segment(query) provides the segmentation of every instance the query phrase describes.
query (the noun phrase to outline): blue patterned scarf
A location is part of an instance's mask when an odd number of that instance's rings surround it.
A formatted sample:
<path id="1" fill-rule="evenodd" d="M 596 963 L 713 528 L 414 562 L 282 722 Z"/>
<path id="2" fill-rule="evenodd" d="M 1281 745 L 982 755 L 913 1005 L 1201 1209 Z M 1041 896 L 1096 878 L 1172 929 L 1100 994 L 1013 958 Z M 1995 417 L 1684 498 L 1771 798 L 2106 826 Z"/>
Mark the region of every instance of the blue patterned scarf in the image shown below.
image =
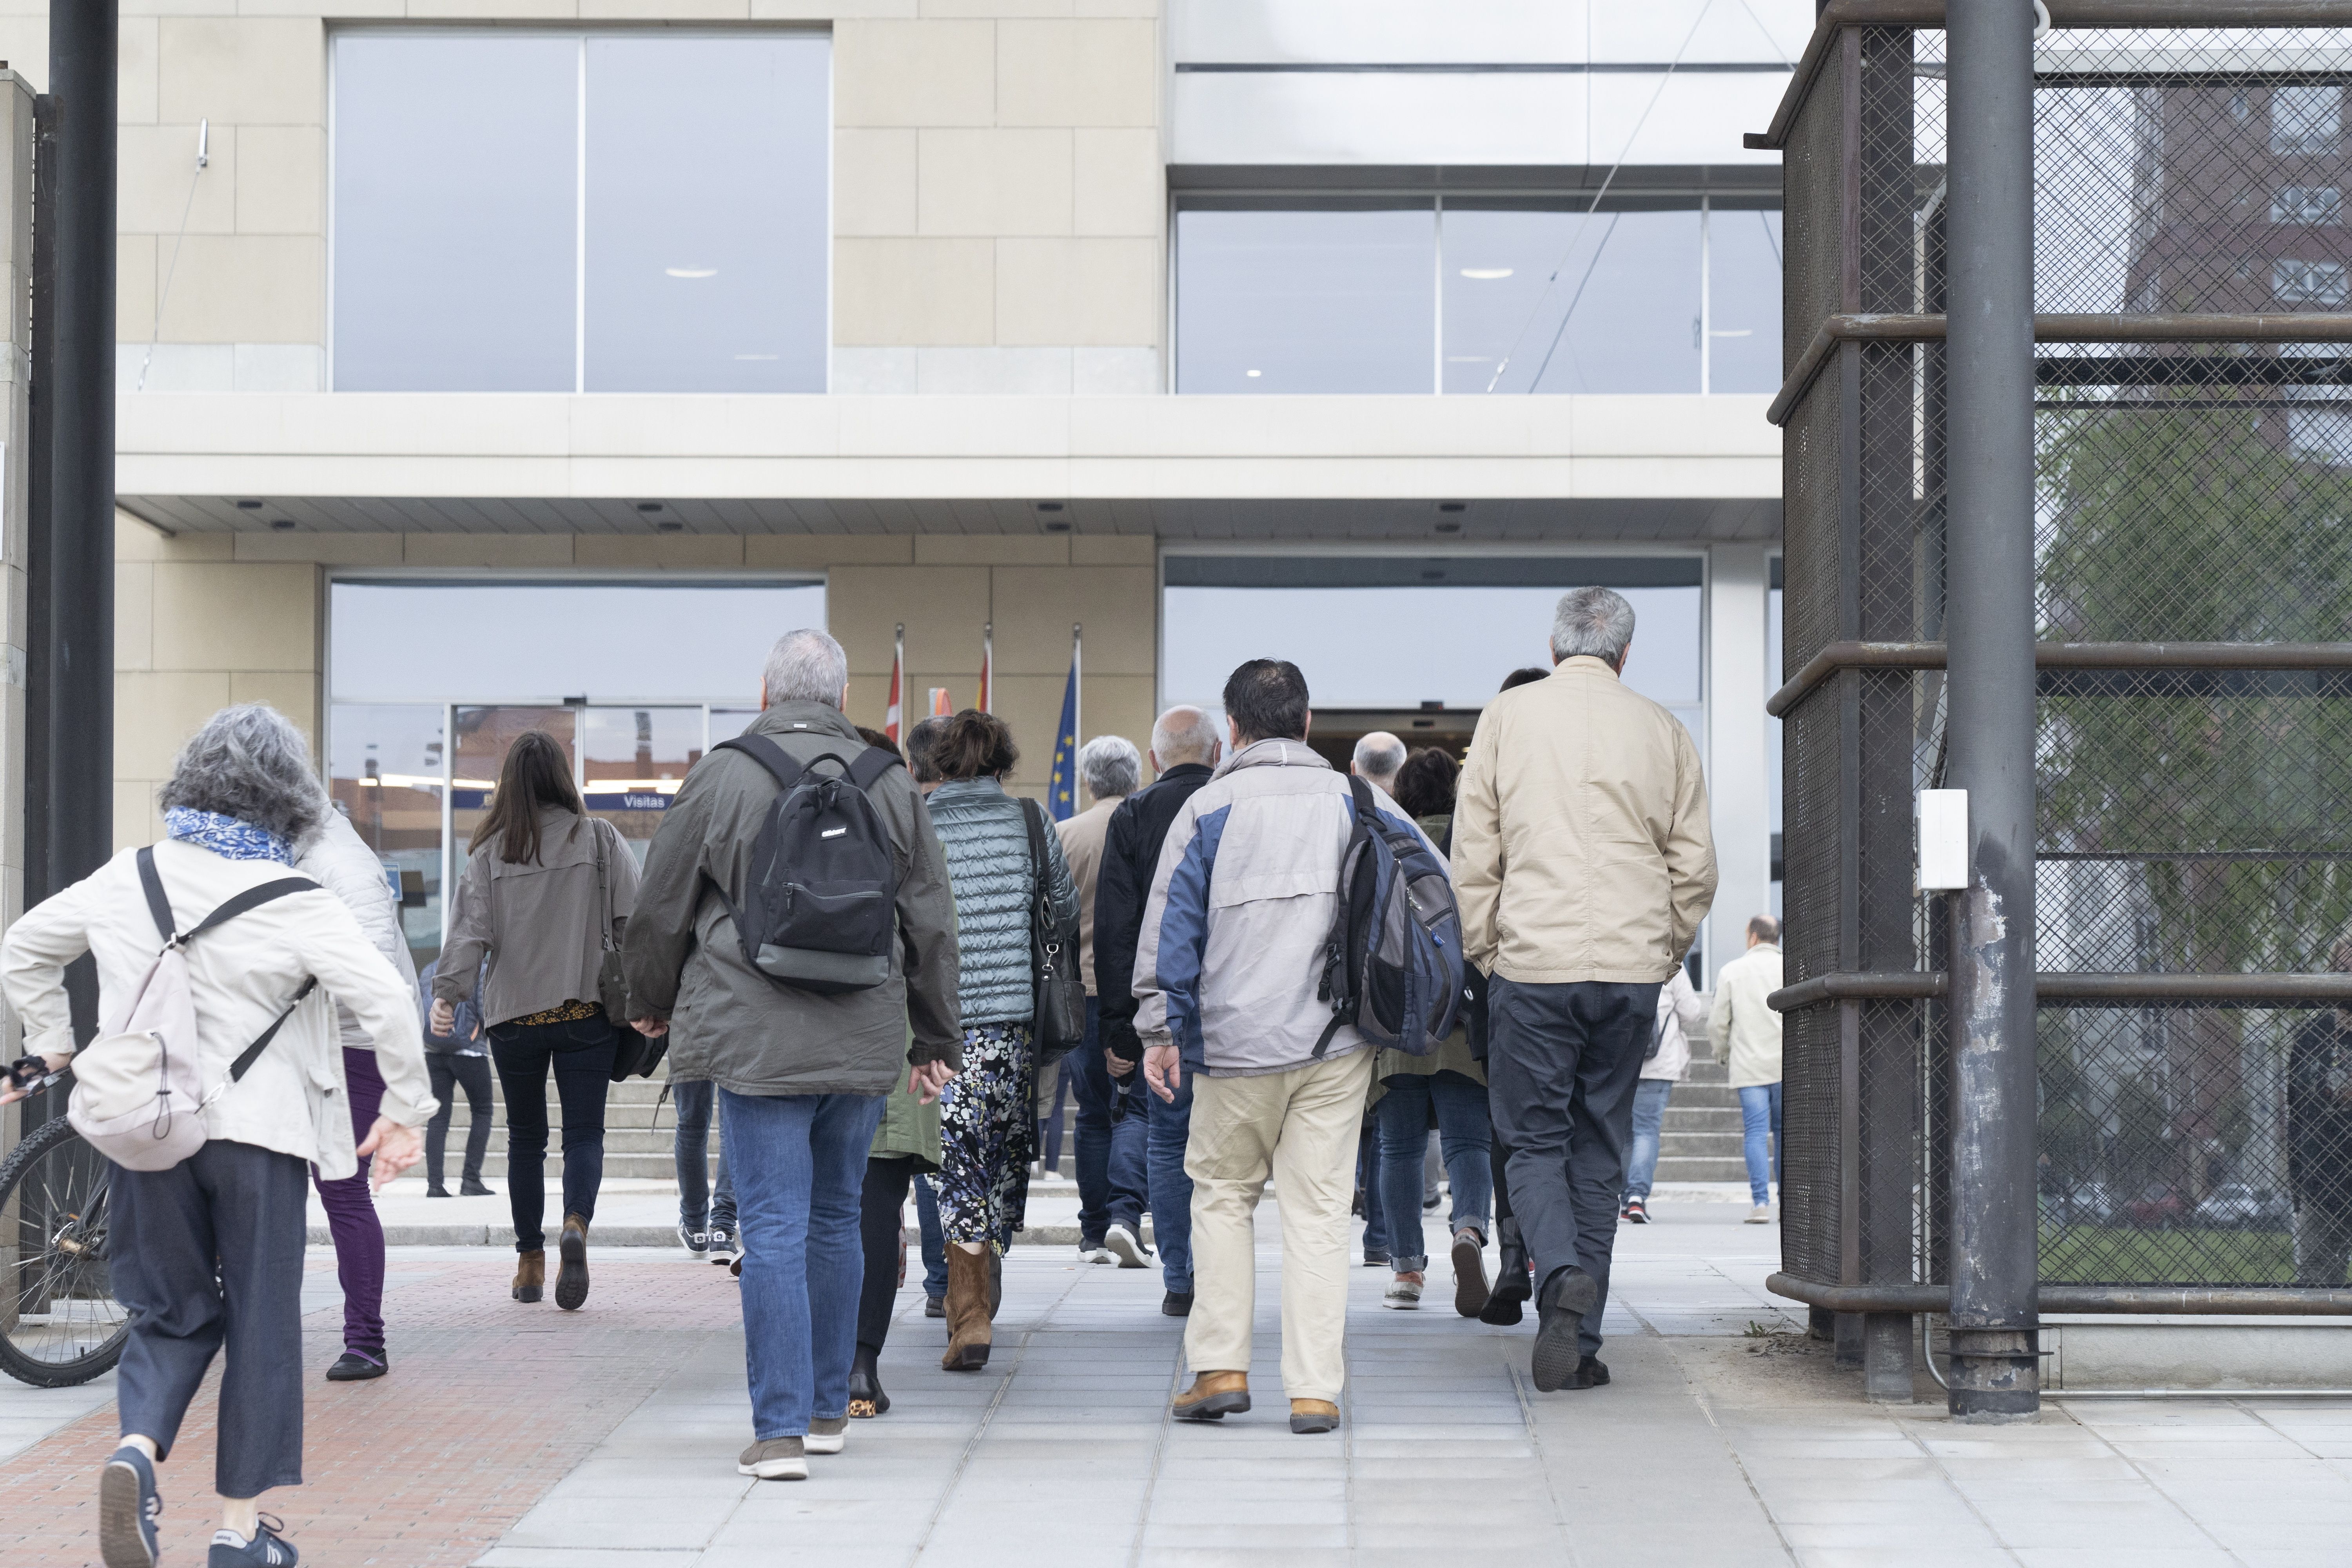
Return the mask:
<path id="1" fill-rule="evenodd" d="M 289 839 L 226 815 L 188 807 L 173 807 L 163 813 L 168 838 L 189 843 L 233 860 L 273 860 L 289 867 L 295 864 L 294 846 Z"/>

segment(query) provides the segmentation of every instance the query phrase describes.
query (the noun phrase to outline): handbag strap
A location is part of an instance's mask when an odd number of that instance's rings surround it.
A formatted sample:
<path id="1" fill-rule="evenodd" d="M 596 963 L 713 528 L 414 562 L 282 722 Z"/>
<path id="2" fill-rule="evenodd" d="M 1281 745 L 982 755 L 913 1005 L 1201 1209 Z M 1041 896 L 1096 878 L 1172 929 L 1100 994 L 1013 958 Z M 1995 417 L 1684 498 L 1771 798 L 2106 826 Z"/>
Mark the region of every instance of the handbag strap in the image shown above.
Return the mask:
<path id="1" fill-rule="evenodd" d="M 603 952 L 609 952 L 617 951 L 612 936 L 612 926 L 614 918 L 606 878 L 605 849 L 603 828 L 606 826 L 600 817 L 588 817 L 594 844 L 601 915 L 599 925 L 600 944 Z"/>
<path id="2" fill-rule="evenodd" d="M 1033 937 L 1041 949 L 1050 945 L 1047 914 L 1051 895 L 1047 884 L 1047 864 L 1043 836 L 1044 811 L 1034 799 L 1024 796 L 1020 800 L 1028 842 L 1033 878 L 1033 900 L 1032 917 Z"/>

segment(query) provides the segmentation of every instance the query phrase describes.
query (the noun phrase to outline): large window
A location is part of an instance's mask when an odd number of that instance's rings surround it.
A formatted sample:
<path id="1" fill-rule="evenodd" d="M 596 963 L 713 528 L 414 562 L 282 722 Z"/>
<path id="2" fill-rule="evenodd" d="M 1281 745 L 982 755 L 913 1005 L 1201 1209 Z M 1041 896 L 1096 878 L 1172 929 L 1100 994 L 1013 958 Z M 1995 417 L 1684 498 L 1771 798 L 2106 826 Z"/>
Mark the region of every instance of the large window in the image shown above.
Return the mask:
<path id="1" fill-rule="evenodd" d="M 338 390 L 703 392 L 822 392 L 825 385 L 829 262 L 829 41 L 809 33 L 357 30 L 338 34 L 333 54 L 332 377 Z"/>
<path id="2" fill-rule="evenodd" d="M 1176 301 L 1178 390 L 1189 393 L 1677 393 L 1777 391 L 1780 382 L 1780 214 L 1702 198 L 1622 198 L 1591 211 L 1590 200 L 1453 197 L 1285 205 L 1264 198 L 1203 198 L 1178 212 Z"/>

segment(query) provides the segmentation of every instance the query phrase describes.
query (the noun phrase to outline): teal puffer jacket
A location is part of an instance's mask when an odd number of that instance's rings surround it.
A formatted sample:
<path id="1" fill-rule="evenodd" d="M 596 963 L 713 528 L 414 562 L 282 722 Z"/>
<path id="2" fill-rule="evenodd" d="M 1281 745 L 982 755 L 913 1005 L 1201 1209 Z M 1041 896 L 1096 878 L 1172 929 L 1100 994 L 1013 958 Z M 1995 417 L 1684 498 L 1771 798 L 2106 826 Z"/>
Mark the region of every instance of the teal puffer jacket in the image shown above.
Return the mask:
<path id="1" fill-rule="evenodd" d="M 1022 804 L 992 778 L 954 780 L 935 789 L 928 802 L 930 819 L 945 850 L 957 921 L 960 1013 L 964 1029 L 992 1023 L 1030 1023 L 1035 1012 L 1030 953 L 1031 910 L 1034 879 Z M 1049 826 L 1043 836 L 1047 865 L 1047 884 L 1058 919 L 1075 919 L 1077 894 L 1057 837 Z"/>

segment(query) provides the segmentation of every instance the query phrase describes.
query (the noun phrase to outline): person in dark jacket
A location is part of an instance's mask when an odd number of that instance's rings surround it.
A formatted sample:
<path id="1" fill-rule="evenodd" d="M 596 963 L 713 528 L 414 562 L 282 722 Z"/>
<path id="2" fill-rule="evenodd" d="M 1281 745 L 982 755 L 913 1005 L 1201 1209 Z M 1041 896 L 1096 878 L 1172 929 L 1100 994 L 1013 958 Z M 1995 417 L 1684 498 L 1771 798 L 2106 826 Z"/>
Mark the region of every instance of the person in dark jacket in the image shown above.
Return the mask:
<path id="1" fill-rule="evenodd" d="M 742 1304 L 755 1440 L 738 1459 L 738 1473 L 762 1479 L 805 1479 L 808 1453 L 839 1453 L 845 1441 L 863 1259 L 859 1224 L 861 1184 L 886 1095 L 902 1081 L 919 1100 L 932 1100 L 961 1063 L 954 917 L 940 842 L 903 767 L 885 768 L 864 791 L 890 841 L 897 923 L 884 982 L 864 989 L 819 994 L 772 979 L 751 962 L 730 913 L 751 882 L 753 846 L 779 790 L 774 777 L 756 757 L 730 748 L 713 750 L 691 769 L 651 844 L 625 955 L 631 1002 L 642 1033 L 670 1036 L 673 1079 L 714 1081 L 740 1223 Z M 797 630 L 777 642 L 762 677 L 762 710 L 744 733 L 766 738 L 804 768 L 824 755 L 853 763 L 866 748 L 845 716 L 846 655 L 824 631 Z"/>
<path id="2" fill-rule="evenodd" d="M 1134 1025 L 1138 1004 L 1132 989 L 1135 955 L 1150 889 L 1170 826 L 1191 795 L 1209 782 L 1223 753 L 1223 742 L 1208 712 L 1181 704 L 1163 712 L 1153 725 L 1150 759 L 1158 781 L 1119 805 L 1108 825 L 1097 891 L 1093 943 L 1099 1032 L 1109 1073 L 1131 1082 L 1144 1049 Z M 1193 1297 L 1191 1244 L 1192 1181 L 1184 1170 L 1192 1095 L 1189 1077 L 1171 1101 L 1145 1093 L 1147 1122 L 1147 1191 L 1165 1292 L 1162 1311 L 1169 1316 L 1188 1316 Z"/>
<path id="3" fill-rule="evenodd" d="M 455 1004 L 452 1026 L 447 1034 L 434 1034 L 428 1026 L 424 1037 L 428 1070 L 439 1108 L 426 1128 L 425 1162 L 428 1197 L 453 1196 L 444 1184 L 446 1140 L 453 1117 L 455 1093 L 462 1087 L 470 1115 L 458 1194 L 469 1196 L 496 1195 L 482 1180 L 483 1166 L 496 1113 L 488 1039 L 481 1024 L 480 968 L 472 995 Z M 439 969 L 437 959 L 420 974 L 421 1016 L 430 1018 L 432 983 Z"/>
<path id="4" fill-rule="evenodd" d="M 936 1186 L 950 1268 L 947 1308 L 950 1341 L 941 1366 L 950 1371 L 979 1370 L 989 1359 L 996 1279 L 1003 1254 L 1024 1222 L 1029 1170 L 1036 1142 L 1034 1020 L 1037 1001 L 1030 955 L 1033 912 L 1041 882 L 1058 924 L 1075 920 L 1078 896 L 1058 838 L 1048 825 L 1042 833 L 1043 864 L 1033 862 L 1027 808 L 1003 787 L 1019 758 L 1009 727 L 990 713 L 967 709 L 954 715 L 929 750 L 929 761 L 945 779 L 925 803 L 944 848 L 955 910 L 963 1069 L 941 1097 L 941 1166 Z"/>
<path id="5" fill-rule="evenodd" d="M 2352 1009 L 2332 1008 L 2315 1013 L 2295 1033 L 2290 1050 L 2286 1098 L 2289 1188 L 2294 1208 L 2294 1283 L 2304 1287 L 2342 1288 L 2346 1283 L 2347 1258 L 2352 1257 Z M 2335 969 L 2352 972 L 2352 935 L 2338 941 L 2332 956 Z"/>

